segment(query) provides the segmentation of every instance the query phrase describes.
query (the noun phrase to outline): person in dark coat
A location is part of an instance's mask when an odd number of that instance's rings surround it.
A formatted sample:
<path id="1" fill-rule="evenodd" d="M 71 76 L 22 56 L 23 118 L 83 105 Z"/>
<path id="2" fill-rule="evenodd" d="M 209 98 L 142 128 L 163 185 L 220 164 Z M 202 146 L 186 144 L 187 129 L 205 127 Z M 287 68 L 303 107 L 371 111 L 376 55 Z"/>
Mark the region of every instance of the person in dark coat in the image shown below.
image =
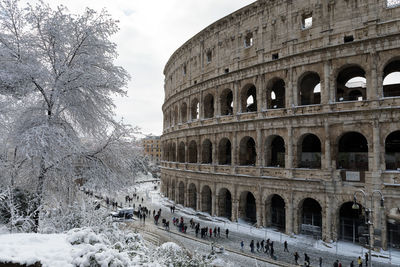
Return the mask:
<path id="1" fill-rule="evenodd" d="M 297 251 L 294 253 L 294 255 L 295 263 L 298 264 L 299 255 Z"/>
<path id="2" fill-rule="evenodd" d="M 286 240 L 284 242 L 284 252 L 289 252 L 288 248 L 288 244 Z"/>
<path id="3" fill-rule="evenodd" d="M 254 252 L 254 240 L 251 240 L 250 245 L 250 249 L 253 254 Z"/>
<path id="4" fill-rule="evenodd" d="M 229 230 L 227 227 L 226 232 L 226 238 L 228 238 Z"/>

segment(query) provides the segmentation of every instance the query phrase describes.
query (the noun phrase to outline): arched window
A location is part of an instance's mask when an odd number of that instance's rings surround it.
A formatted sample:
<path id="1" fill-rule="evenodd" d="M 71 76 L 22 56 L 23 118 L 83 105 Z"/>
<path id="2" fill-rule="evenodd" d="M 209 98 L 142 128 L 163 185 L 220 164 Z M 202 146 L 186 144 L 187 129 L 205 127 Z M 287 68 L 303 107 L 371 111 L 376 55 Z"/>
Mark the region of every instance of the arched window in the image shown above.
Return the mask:
<path id="1" fill-rule="evenodd" d="M 388 135 L 385 141 L 385 153 L 386 169 L 389 170 L 399 170 L 400 168 L 400 131 L 395 131 Z"/>
<path id="2" fill-rule="evenodd" d="M 254 85 L 250 84 L 248 85 L 247 85 L 242 89 L 241 96 L 241 112 L 245 113 L 246 112 L 256 112 L 257 110 L 257 101 L 256 88 Z"/>
<path id="3" fill-rule="evenodd" d="M 320 88 L 320 78 L 318 74 L 314 72 L 310 72 L 310 73 L 305 74 L 301 79 L 299 84 L 300 88 L 299 92 L 300 96 L 300 105 L 309 105 L 320 104 L 321 99 Z"/>
<path id="4" fill-rule="evenodd" d="M 239 206 L 239 212 L 238 216 L 242 219 L 251 223 L 255 223 L 256 221 L 257 216 L 256 215 L 257 211 L 256 206 L 256 201 L 254 196 L 251 192 L 247 191 L 240 193 Z"/>
<path id="5" fill-rule="evenodd" d="M 212 94 L 207 94 L 204 99 L 204 117 L 207 118 L 212 118 L 214 115 L 214 98 Z"/>
<path id="6" fill-rule="evenodd" d="M 285 166 L 285 145 L 284 140 L 282 137 L 275 135 L 271 136 L 270 136 L 266 139 L 265 148 L 265 153 L 266 165 L 270 167 L 280 167 L 284 168 Z"/>
<path id="7" fill-rule="evenodd" d="M 183 163 L 185 162 L 185 146 L 184 142 L 180 142 L 178 148 L 178 162 Z"/>
<path id="8" fill-rule="evenodd" d="M 173 115 L 173 119 L 174 123 L 172 124 L 177 125 L 179 120 L 178 119 L 178 113 L 179 115 L 178 111 L 178 107 L 176 106 L 175 106 Z"/>
<path id="9" fill-rule="evenodd" d="M 365 71 L 358 66 L 350 66 L 342 70 L 338 75 L 337 79 L 336 100 L 337 102 L 350 101 L 361 101 L 366 99 L 367 95 L 366 84 L 367 82 L 365 76 Z"/>
<path id="10" fill-rule="evenodd" d="M 197 157 L 197 144 L 193 139 L 189 144 L 189 160 L 188 158 L 189 163 L 196 163 L 198 162 Z"/>
<path id="11" fill-rule="evenodd" d="M 315 169 L 321 168 L 321 143 L 319 139 L 316 135 L 312 134 L 308 134 L 301 138 L 300 143 L 298 147 L 299 154 L 298 157 L 299 163 L 298 161 L 298 166 L 301 168 L 317 168 Z"/>
<path id="12" fill-rule="evenodd" d="M 285 82 L 281 79 L 276 78 L 269 82 L 269 86 L 267 88 L 267 109 L 270 109 L 285 108 Z"/>
<path id="13" fill-rule="evenodd" d="M 233 113 L 233 94 L 231 90 L 230 89 L 226 89 L 221 93 L 220 97 L 221 115 L 232 115 Z"/>
<path id="14" fill-rule="evenodd" d="M 302 217 L 300 221 L 301 223 L 301 231 L 303 234 L 317 236 L 321 237 L 322 217 L 322 209 L 319 203 L 315 200 L 311 198 L 307 198 L 302 201 L 301 210 L 301 215 Z"/>
<path id="15" fill-rule="evenodd" d="M 172 143 L 170 147 L 170 161 L 175 162 L 176 162 L 176 144 L 174 143 Z"/>
<path id="16" fill-rule="evenodd" d="M 187 104 L 184 102 L 181 106 L 181 122 L 183 123 L 187 122 L 188 118 L 187 120 Z"/>
<path id="17" fill-rule="evenodd" d="M 219 144 L 218 155 L 219 160 L 218 160 L 220 165 L 231 165 L 231 152 L 232 148 L 231 147 L 231 143 L 229 139 L 228 138 L 224 138 L 220 140 Z"/>
<path id="18" fill-rule="evenodd" d="M 386 97 L 393 97 L 400 96 L 400 60 L 395 60 L 390 63 L 384 68 L 383 77 L 383 96 Z"/>
<path id="19" fill-rule="evenodd" d="M 240 142 L 239 159 L 240 165 L 255 165 L 256 163 L 256 148 L 254 139 L 250 137 L 244 137 Z"/>
<path id="20" fill-rule="evenodd" d="M 196 97 L 192 102 L 191 109 L 191 118 L 192 120 L 196 120 L 199 119 L 199 102 Z"/>
<path id="21" fill-rule="evenodd" d="M 202 163 L 205 164 L 211 164 L 212 162 L 212 144 L 210 140 L 208 139 L 207 139 L 203 141 L 202 146 Z"/>
<path id="22" fill-rule="evenodd" d="M 339 151 L 337 161 L 337 169 L 343 169 L 361 171 L 368 171 L 368 144 L 366 138 L 362 134 L 355 132 L 348 132 L 341 137 L 339 141 Z"/>

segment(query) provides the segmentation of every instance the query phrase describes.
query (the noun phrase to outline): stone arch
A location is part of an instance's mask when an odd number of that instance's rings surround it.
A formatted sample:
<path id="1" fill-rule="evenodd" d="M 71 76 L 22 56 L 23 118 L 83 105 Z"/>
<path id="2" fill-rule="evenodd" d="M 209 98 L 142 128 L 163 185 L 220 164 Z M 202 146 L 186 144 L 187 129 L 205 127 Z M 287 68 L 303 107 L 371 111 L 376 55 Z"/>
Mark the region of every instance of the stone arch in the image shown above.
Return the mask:
<path id="1" fill-rule="evenodd" d="M 306 72 L 300 76 L 299 82 L 298 84 L 299 88 L 298 93 L 299 95 L 300 105 L 311 105 L 320 104 L 321 102 L 321 80 L 319 74 L 315 72 Z"/>
<path id="2" fill-rule="evenodd" d="M 265 147 L 265 165 L 269 167 L 280 167 L 284 168 L 285 166 L 285 142 L 283 138 L 281 136 L 277 135 L 271 135 L 266 138 Z"/>
<path id="3" fill-rule="evenodd" d="M 201 192 L 201 211 L 209 213 L 211 216 L 212 210 L 212 193 L 211 189 L 208 185 L 204 185 Z"/>
<path id="4" fill-rule="evenodd" d="M 179 204 L 184 205 L 185 191 L 185 186 L 183 181 L 180 181 L 178 185 L 178 198 L 176 202 Z"/>
<path id="5" fill-rule="evenodd" d="M 204 108 L 204 118 L 210 118 L 214 117 L 214 96 L 210 93 L 204 97 L 203 110 Z"/>
<path id="6" fill-rule="evenodd" d="M 352 64 L 354 65 L 347 65 L 341 68 L 339 72 L 336 79 L 336 102 L 353 101 L 361 101 L 367 99 L 367 92 L 366 88 L 367 82 L 366 77 L 366 73 L 363 68 L 358 65 Z"/>
<path id="7" fill-rule="evenodd" d="M 213 159 L 212 158 L 212 144 L 210 140 L 209 139 L 205 139 L 202 144 L 202 163 L 205 164 L 212 164 Z"/>
<path id="8" fill-rule="evenodd" d="M 283 79 L 276 77 L 274 78 L 273 78 L 268 82 L 267 89 L 266 99 L 267 103 L 267 109 L 272 109 L 285 108 L 285 83 Z"/>
<path id="9" fill-rule="evenodd" d="M 184 123 L 188 121 L 187 114 L 187 106 L 186 102 L 183 102 L 180 109 L 181 109 L 181 122 Z"/>
<path id="10" fill-rule="evenodd" d="M 366 138 L 361 133 L 355 132 L 346 132 L 339 137 L 338 145 L 337 150 L 338 148 L 337 161 L 337 169 L 343 169 L 361 171 L 368 171 L 368 142 Z"/>
<path id="11" fill-rule="evenodd" d="M 198 157 L 197 145 L 196 141 L 192 140 L 189 144 L 188 152 L 189 156 L 188 162 L 191 163 L 196 163 L 198 162 L 197 155 Z"/>
<path id="12" fill-rule="evenodd" d="M 170 146 L 170 161 L 175 162 L 176 162 L 176 158 L 177 160 L 176 155 L 177 153 L 176 144 L 175 142 L 172 142 Z"/>
<path id="13" fill-rule="evenodd" d="M 354 201 L 349 201 L 342 204 L 338 209 L 338 217 L 339 221 L 338 236 L 340 240 L 350 241 L 354 243 L 358 242 L 359 235 L 358 234 L 358 227 L 364 224 L 364 219 L 361 215 L 362 208 L 360 204 L 358 211 L 352 208 Z"/>
<path id="14" fill-rule="evenodd" d="M 179 144 L 178 149 L 178 162 L 183 163 L 185 162 L 185 144 L 182 140 Z"/>
<path id="15" fill-rule="evenodd" d="M 224 89 L 221 94 L 220 97 L 220 104 L 221 114 L 222 116 L 227 115 L 232 115 L 233 113 L 233 94 L 231 89 Z"/>
<path id="16" fill-rule="evenodd" d="M 383 92 L 383 96 L 386 97 L 393 97 L 400 96 L 400 60 L 397 56 L 396 58 L 391 59 L 386 65 L 383 70 L 382 80 Z"/>
<path id="17" fill-rule="evenodd" d="M 226 188 L 222 188 L 219 190 L 218 197 L 218 216 L 228 218 L 230 221 L 232 217 L 232 196 L 230 191 Z"/>
<path id="18" fill-rule="evenodd" d="M 282 231 L 285 231 L 286 225 L 286 206 L 285 199 L 278 194 L 271 194 L 265 201 L 266 214 L 266 218 L 267 226 L 272 226 Z"/>
<path id="19" fill-rule="evenodd" d="M 195 184 L 194 183 L 190 183 L 188 190 L 188 207 L 193 209 L 196 210 L 197 208 L 197 189 Z"/>
<path id="20" fill-rule="evenodd" d="M 304 168 L 321 169 L 321 155 L 322 157 L 321 150 L 322 152 L 321 142 L 318 136 L 314 134 L 308 133 L 301 136 L 298 141 L 297 145 L 297 149 L 298 157 L 297 155 L 298 163 L 298 168 Z"/>
<path id="21" fill-rule="evenodd" d="M 241 93 L 241 112 L 245 113 L 246 112 L 256 112 L 257 110 L 257 92 L 256 88 L 254 84 L 247 84 L 242 88 Z"/>
<path id="22" fill-rule="evenodd" d="M 255 165 L 256 163 L 256 156 L 257 158 L 256 149 L 256 145 L 254 139 L 251 137 L 247 136 L 243 138 L 242 138 L 240 142 L 239 151 L 239 164 L 244 166 Z"/>
<path id="23" fill-rule="evenodd" d="M 238 217 L 243 220 L 244 220 L 253 224 L 257 221 L 256 199 L 253 193 L 249 191 L 244 191 L 240 193 L 239 202 L 239 206 Z"/>
<path id="24" fill-rule="evenodd" d="M 386 137 L 385 142 L 385 160 L 386 170 L 396 170 L 400 169 L 400 130 L 399 130 L 392 132 Z"/>
<path id="25" fill-rule="evenodd" d="M 218 163 L 221 165 L 231 165 L 232 159 L 232 146 L 230 140 L 227 138 L 222 138 L 219 143 L 218 150 Z"/>
<path id="26" fill-rule="evenodd" d="M 197 98 L 196 98 L 192 100 L 191 107 L 191 120 L 195 120 L 199 119 L 199 113 L 200 109 L 199 102 Z"/>
<path id="27" fill-rule="evenodd" d="M 174 107 L 173 116 L 173 125 L 177 125 L 179 120 L 179 117 L 178 106 L 176 106 Z"/>
<path id="28" fill-rule="evenodd" d="M 322 234 L 322 219 L 323 221 L 322 212 L 322 207 L 318 201 L 313 198 L 305 198 L 299 202 L 298 211 L 298 221 L 300 224 L 299 228 L 302 234 L 311 235 L 316 237 L 321 238 Z"/>

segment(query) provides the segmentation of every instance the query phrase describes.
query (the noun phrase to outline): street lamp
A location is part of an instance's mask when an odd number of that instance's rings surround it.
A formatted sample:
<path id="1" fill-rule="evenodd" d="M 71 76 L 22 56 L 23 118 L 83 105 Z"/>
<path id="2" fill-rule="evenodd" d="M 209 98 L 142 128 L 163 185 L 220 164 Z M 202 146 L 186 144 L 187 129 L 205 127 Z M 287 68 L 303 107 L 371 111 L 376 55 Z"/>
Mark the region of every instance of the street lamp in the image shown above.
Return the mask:
<path id="1" fill-rule="evenodd" d="M 373 244 L 372 238 L 371 237 L 371 233 L 374 229 L 373 224 L 370 219 L 370 214 L 372 217 L 373 205 L 374 207 L 373 198 L 375 193 L 379 193 L 381 197 L 380 202 L 380 206 L 384 208 L 384 197 L 381 191 L 379 190 L 373 190 L 371 193 L 371 205 L 369 210 L 366 206 L 367 200 L 367 196 L 365 192 L 360 189 L 355 192 L 354 191 L 352 209 L 357 210 L 359 209 L 359 205 L 357 203 L 357 193 L 362 193 L 362 194 L 364 198 L 364 204 L 363 208 L 365 212 L 365 222 L 368 226 L 369 249 L 368 256 L 369 254 L 369 267 L 372 267 L 372 256 L 371 251 Z"/>

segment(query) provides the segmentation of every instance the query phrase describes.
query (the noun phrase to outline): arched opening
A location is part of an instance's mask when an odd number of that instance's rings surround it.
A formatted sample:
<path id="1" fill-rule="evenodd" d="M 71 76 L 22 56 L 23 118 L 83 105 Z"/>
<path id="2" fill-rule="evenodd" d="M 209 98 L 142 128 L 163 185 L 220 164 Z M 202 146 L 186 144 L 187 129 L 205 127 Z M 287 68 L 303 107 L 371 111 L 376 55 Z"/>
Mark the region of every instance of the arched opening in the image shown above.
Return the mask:
<path id="1" fill-rule="evenodd" d="M 184 142 L 180 142 L 178 148 L 178 162 L 183 163 L 185 162 L 185 146 Z"/>
<path id="2" fill-rule="evenodd" d="M 207 139 L 203 141 L 202 146 L 202 163 L 205 164 L 211 164 L 212 162 L 212 144 L 210 140 L 208 139 Z"/>
<path id="3" fill-rule="evenodd" d="M 360 101 L 365 100 L 367 96 L 366 93 L 366 79 L 364 70 L 358 66 L 351 66 L 341 70 L 337 78 L 336 100 L 337 102 L 350 101 Z"/>
<path id="4" fill-rule="evenodd" d="M 174 114 L 173 112 L 174 116 L 174 125 L 177 125 L 179 120 L 178 118 L 179 114 L 178 116 L 179 112 L 178 114 L 178 109 L 177 105 L 174 109 Z"/>
<path id="5" fill-rule="evenodd" d="M 299 158 L 299 165 L 298 163 L 299 168 L 310 168 L 317 169 L 321 168 L 321 143 L 319 139 L 316 135 L 312 134 L 307 134 L 300 140 L 301 142 L 298 149 L 299 153 L 298 160 Z"/>
<path id="6" fill-rule="evenodd" d="M 218 161 L 220 165 L 231 165 L 231 152 L 232 154 L 231 144 L 230 140 L 228 138 L 224 138 L 219 141 L 218 155 Z"/>
<path id="7" fill-rule="evenodd" d="M 183 205 L 184 205 L 184 195 L 185 187 L 183 182 L 181 181 L 178 186 L 178 198 L 177 203 Z"/>
<path id="8" fill-rule="evenodd" d="M 206 118 L 210 118 L 214 117 L 214 98 L 212 94 L 207 94 L 204 99 L 204 117 Z"/>
<path id="9" fill-rule="evenodd" d="M 257 102 L 256 87 L 252 84 L 248 85 L 247 85 L 242 89 L 241 98 L 241 112 L 245 113 L 246 112 L 256 112 L 257 110 Z"/>
<path id="10" fill-rule="evenodd" d="M 387 137 L 385 141 L 385 155 L 386 169 L 389 170 L 396 170 L 400 169 L 400 131 L 397 131 L 390 133 Z"/>
<path id="11" fill-rule="evenodd" d="M 176 162 L 176 153 L 177 155 L 176 145 L 175 143 L 171 143 L 170 146 L 170 151 L 169 155 L 170 157 L 169 161 L 174 162 Z"/>
<path id="12" fill-rule="evenodd" d="M 276 194 L 274 194 L 271 199 L 270 202 L 270 214 L 271 218 L 270 223 L 271 221 L 271 226 L 275 227 L 280 230 L 284 232 L 286 224 L 285 217 L 285 203 L 284 199 L 280 196 Z"/>
<path id="13" fill-rule="evenodd" d="M 206 185 L 206 186 L 203 187 L 201 195 L 202 199 L 201 200 L 202 205 L 201 207 L 201 211 L 209 213 L 211 216 L 212 210 L 212 196 L 210 187 Z"/>
<path id="14" fill-rule="evenodd" d="M 197 144 L 193 139 L 189 144 L 189 154 L 188 152 L 189 156 L 189 163 L 196 163 L 198 162 L 197 157 L 198 152 L 197 151 Z"/>
<path id="15" fill-rule="evenodd" d="M 231 90 L 230 89 L 226 89 L 221 93 L 220 97 L 221 113 L 221 115 L 232 115 L 233 113 L 233 94 Z"/>
<path id="16" fill-rule="evenodd" d="M 383 93 L 384 97 L 391 97 L 400 96 L 400 60 L 395 60 L 390 63 L 384 68 L 383 75 Z"/>
<path id="17" fill-rule="evenodd" d="M 247 222 L 254 223 L 256 223 L 256 203 L 254 195 L 250 192 L 246 191 L 241 193 L 240 197 L 239 208 L 239 218 Z"/>
<path id="18" fill-rule="evenodd" d="M 320 78 L 318 74 L 313 72 L 305 74 L 302 78 L 299 84 L 300 88 L 299 92 L 300 96 L 300 104 L 303 105 L 309 105 L 320 104 L 321 99 L 320 88 Z"/>
<path id="19" fill-rule="evenodd" d="M 364 225 L 364 219 L 361 213 L 362 209 L 360 204 L 358 209 L 352 209 L 353 202 L 346 202 L 340 207 L 339 216 L 339 238 L 342 240 L 350 241 L 354 243 L 358 242 L 359 235 L 358 231 L 358 227 Z"/>
<path id="20" fill-rule="evenodd" d="M 301 212 L 301 221 L 300 219 L 301 225 L 301 232 L 302 234 L 311 235 L 318 238 L 321 238 L 322 216 L 321 211 L 322 213 L 322 209 L 319 203 L 315 200 L 311 198 L 307 198 L 303 200 L 300 210 Z"/>
<path id="21" fill-rule="evenodd" d="M 195 120 L 199 119 L 199 102 L 197 99 L 197 98 L 192 101 L 191 110 L 191 120 Z"/>
<path id="22" fill-rule="evenodd" d="M 184 102 L 181 106 L 181 122 L 183 123 L 187 122 L 187 104 L 185 103 Z"/>
<path id="23" fill-rule="evenodd" d="M 366 138 L 361 134 L 357 132 L 348 132 L 341 137 L 339 141 L 338 155 L 337 162 L 337 169 L 343 169 L 361 171 L 368 171 L 368 144 Z"/>
<path id="24" fill-rule="evenodd" d="M 240 142 L 239 155 L 239 164 L 245 166 L 255 165 L 256 161 L 256 149 L 255 142 L 253 138 L 247 136 L 247 137 L 242 138 Z"/>
<path id="25" fill-rule="evenodd" d="M 280 167 L 284 168 L 285 166 L 285 145 L 284 140 L 282 137 L 275 135 L 271 136 L 269 136 L 266 141 L 265 153 L 266 165 L 269 167 Z"/>
<path id="26" fill-rule="evenodd" d="M 188 207 L 193 209 L 196 210 L 197 202 L 197 192 L 195 184 L 194 185 L 193 183 L 189 185 L 188 194 Z"/>
<path id="27" fill-rule="evenodd" d="M 276 78 L 271 81 L 270 80 L 270 84 L 267 88 L 267 109 L 272 109 L 285 108 L 285 82 L 281 79 Z"/>
<path id="28" fill-rule="evenodd" d="M 225 188 L 223 188 L 219 191 L 218 208 L 218 216 L 227 218 L 230 220 L 231 220 L 232 212 L 232 199 L 231 194 L 229 190 Z"/>

